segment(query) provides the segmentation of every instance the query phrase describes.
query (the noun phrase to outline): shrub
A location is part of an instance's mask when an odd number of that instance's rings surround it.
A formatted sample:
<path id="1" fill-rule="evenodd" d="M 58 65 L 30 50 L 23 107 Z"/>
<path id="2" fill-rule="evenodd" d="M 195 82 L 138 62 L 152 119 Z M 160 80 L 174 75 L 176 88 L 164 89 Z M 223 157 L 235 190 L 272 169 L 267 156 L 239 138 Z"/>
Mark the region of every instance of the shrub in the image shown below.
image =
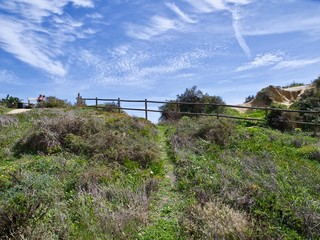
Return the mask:
<path id="1" fill-rule="evenodd" d="M 213 117 L 201 117 L 196 119 L 192 118 L 184 117 L 175 124 L 176 130 L 176 134 L 172 138 L 172 142 L 174 149 L 181 147 L 188 147 L 197 151 L 201 144 L 201 141 L 205 141 L 222 146 L 225 146 L 232 135 L 234 128 L 232 122 L 226 119 L 217 119 Z"/>
<path id="2" fill-rule="evenodd" d="M 11 96 L 8 94 L 6 98 L 3 98 L 1 102 L 7 106 L 9 108 L 16 108 L 18 104 L 19 103 L 21 102 L 18 97 L 15 97 Z"/>
<path id="3" fill-rule="evenodd" d="M 15 147 L 16 153 L 31 152 L 35 153 L 39 152 L 46 153 L 46 154 L 58 151 L 65 145 L 65 139 L 68 134 L 73 134 L 77 135 L 82 136 L 88 135 L 90 132 L 95 131 L 94 126 L 95 125 L 91 125 L 89 121 L 81 117 L 76 116 L 72 113 L 64 114 L 64 116 L 49 118 L 43 118 L 36 122 L 32 129 L 21 139 L 16 143 Z"/>
<path id="4" fill-rule="evenodd" d="M 320 109 L 320 77 L 312 82 L 313 88 L 309 89 L 308 90 L 304 92 L 298 100 L 292 104 L 291 108 L 301 110 L 319 111 Z M 315 115 L 313 114 L 301 114 L 301 116 L 305 122 L 314 122 L 315 120 Z M 302 125 L 303 129 L 312 129 L 313 127 L 309 125 Z"/>
<path id="5" fill-rule="evenodd" d="M 177 95 L 177 99 L 174 101 L 172 100 L 158 108 L 162 111 L 160 119 L 161 121 L 168 120 L 175 120 L 181 118 L 182 116 L 189 115 L 186 113 L 220 113 L 224 112 L 224 108 L 220 106 L 216 106 L 215 104 L 221 105 L 225 104 L 221 97 L 217 96 L 211 96 L 207 94 L 202 93 L 199 89 L 198 91 L 196 86 L 189 89 L 187 88 L 183 94 Z M 185 103 L 180 105 L 179 102 Z M 213 105 L 206 105 L 211 104 Z"/>
<path id="6" fill-rule="evenodd" d="M 247 103 L 253 100 L 255 97 L 254 95 L 249 95 L 249 96 L 245 98 L 245 103 Z"/>
<path id="7" fill-rule="evenodd" d="M 299 114 L 294 112 L 284 112 L 280 110 L 272 110 L 268 113 L 267 118 L 267 125 L 271 127 L 272 128 L 282 131 L 289 130 L 293 130 L 297 128 L 299 126 L 291 121 L 295 121 L 299 120 Z M 272 105 L 272 108 L 282 109 L 286 109 L 286 107 L 281 105 Z"/>
<path id="8" fill-rule="evenodd" d="M 12 124 L 16 124 L 18 123 L 18 119 L 14 116 L 10 116 L 2 115 L 0 117 L 0 127 L 4 127 Z"/>
<path id="9" fill-rule="evenodd" d="M 117 112 L 119 111 L 118 108 L 117 104 L 114 102 L 110 102 L 112 103 L 106 103 L 104 106 L 104 110 L 107 112 Z"/>
<path id="10" fill-rule="evenodd" d="M 15 172 L 14 178 L 17 183 L 0 197 L 0 239 L 28 239 L 28 229 L 29 227 L 33 228 L 38 222 L 42 220 L 47 213 L 48 209 L 54 202 L 57 197 L 61 194 L 57 188 L 59 184 L 56 179 L 53 178 L 46 174 L 38 175 L 33 175 L 21 170 L 19 172 Z"/>
<path id="11" fill-rule="evenodd" d="M 63 108 L 71 105 L 65 101 L 67 100 L 65 100 L 59 99 L 53 96 L 48 96 L 50 97 L 46 97 L 45 101 L 39 103 L 39 106 L 49 108 Z"/>
<path id="12" fill-rule="evenodd" d="M 301 155 L 301 156 L 311 160 L 315 160 L 319 162 L 320 162 L 320 152 L 319 147 L 315 146 L 303 146 L 297 150 L 298 154 Z"/>
<path id="13" fill-rule="evenodd" d="M 192 239 L 243 239 L 248 238 L 248 234 L 251 225 L 248 216 L 244 213 L 233 209 L 217 200 L 212 202 L 208 202 L 203 206 L 197 205 L 193 205 L 189 207 L 182 221 L 182 225 L 185 230 Z"/>
<path id="14" fill-rule="evenodd" d="M 146 121 L 133 118 L 123 115 L 116 117 L 115 116 L 107 118 L 106 123 L 103 123 L 102 119 L 98 118 L 87 118 L 76 116 L 73 112 L 57 117 L 47 118 L 43 118 L 35 124 L 29 132 L 16 143 L 15 148 L 16 153 L 36 153 L 41 152 L 47 154 L 58 152 L 64 149 L 68 150 L 76 154 L 82 154 L 92 158 L 97 158 L 108 161 L 114 161 L 122 163 L 127 159 L 137 162 L 146 167 L 149 163 L 157 158 L 158 154 L 158 147 L 155 142 L 157 133 L 152 125 Z"/>

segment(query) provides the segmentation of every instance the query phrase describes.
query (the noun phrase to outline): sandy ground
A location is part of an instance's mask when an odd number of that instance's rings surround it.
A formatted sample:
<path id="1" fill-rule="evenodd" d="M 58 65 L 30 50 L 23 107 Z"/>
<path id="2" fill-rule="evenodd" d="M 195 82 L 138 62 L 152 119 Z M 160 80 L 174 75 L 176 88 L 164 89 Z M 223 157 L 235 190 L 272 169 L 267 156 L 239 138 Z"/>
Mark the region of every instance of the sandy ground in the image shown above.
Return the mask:
<path id="1" fill-rule="evenodd" d="M 16 114 L 26 112 L 32 110 L 30 109 L 13 109 L 15 110 L 11 110 L 11 111 L 7 113 L 10 114 Z"/>
<path id="2" fill-rule="evenodd" d="M 304 86 L 300 86 L 288 88 L 284 88 L 283 90 L 290 91 L 300 91 L 300 90 L 304 91 L 311 88 L 311 86 L 310 85 L 306 85 Z"/>

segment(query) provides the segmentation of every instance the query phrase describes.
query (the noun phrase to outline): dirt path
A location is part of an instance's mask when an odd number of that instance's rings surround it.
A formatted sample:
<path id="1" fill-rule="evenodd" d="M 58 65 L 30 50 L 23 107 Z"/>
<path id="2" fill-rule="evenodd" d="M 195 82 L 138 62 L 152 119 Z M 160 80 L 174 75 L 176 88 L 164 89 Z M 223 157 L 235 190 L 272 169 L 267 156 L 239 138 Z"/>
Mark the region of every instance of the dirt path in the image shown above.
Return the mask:
<path id="1" fill-rule="evenodd" d="M 182 195 L 177 191 L 176 182 L 176 178 L 174 172 L 174 166 L 169 157 L 167 152 L 167 148 L 165 132 L 165 128 L 160 126 L 158 127 L 159 133 L 159 143 L 161 150 L 161 158 L 164 164 L 164 178 L 160 181 L 158 190 L 155 194 L 151 203 L 150 212 L 150 217 L 151 223 L 140 235 L 139 239 L 164 239 L 168 240 L 173 239 L 179 239 L 180 232 L 179 221 L 184 204 Z"/>
<path id="2" fill-rule="evenodd" d="M 30 111 L 32 109 L 15 109 L 13 110 L 12 110 L 6 114 L 17 114 Z"/>

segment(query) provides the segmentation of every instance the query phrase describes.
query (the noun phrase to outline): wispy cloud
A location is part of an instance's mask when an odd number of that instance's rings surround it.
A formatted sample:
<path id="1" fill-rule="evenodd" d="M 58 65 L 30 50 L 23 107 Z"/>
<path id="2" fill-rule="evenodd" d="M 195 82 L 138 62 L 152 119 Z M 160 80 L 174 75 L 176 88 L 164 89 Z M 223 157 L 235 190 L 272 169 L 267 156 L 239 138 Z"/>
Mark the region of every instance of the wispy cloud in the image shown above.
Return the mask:
<path id="1" fill-rule="evenodd" d="M 275 66 L 274 65 L 274 69 L 280 70 L 283 69 L 287 69 L 302 68 L 313 64 L 320 63 L 320 58 L 316 58 L 314 59 L 308 59 L 292 60 L 288 60 L 280 62 Z"/>
<path id="2" fill-rule="evenodd" d="M 284 56 L 284 54 L 282 53 L 267 53 L 265 54 L 259 54 L 250 62 L 244 65 L 237 68 L 236 71 L 242 71 L 249 70 L 261 67 L 269 66 L 274 65 L 282 61 Z"/>
<path id="3" fill-rule="evenodd" d="M 177 28 L 176 22 L 174 20 L 160 16 L 153 16 L 147 26 L 134 25 L 132 24 L 128 25 L 127 34 L 130 36 L 138 39 L 147 40 L 155 36 L 160 35 L 168 31 L 168 30 L 172 30 Z"/>
<path id="4" fill-rule="evenodd" d="M 232 17 L 232 26 L 234 30 L 235 37 L 240 46 L 246 55 L 249 57 L 251 56 L 251 51 L 244 38 L 242 34 L 241 17 L 240 11 L 239 10 L 239 6 L 248 4 L 252 2 L 254 0 L 186 0 L 187 2 L 193 6 L 196 10 L 201 12 L 204 13 L 209 13 L 215 11 L 226 11 L 230 13 Z"/>
<path id="5" fill-rule="evenodd" d="M 196 21 L 191 18 L 185 13 L 177 6 L 173 3 L 166 3 L 166 5 L 180 17 L 184 22 L 189 23 L 196 23 Z"/>
<path id="6" fill-rule="evenodd" d="M 208 52 L 204 50 L 198 49 L 191 51 L 173 55 L 162 55 L 162 61 L 158 62 L 154 62 L 155 58 L 157 58 L 160 53 L 151 52 L 147 53 L 137 50 L 130 46 L 122 45 L 104 54 L 104 56 L 95 54 L 89 51 L 85 50 L 80 53 L 80 58 L 82 65 L 85 64 L 87 69 L 86 73 L 91 82 L 92 83 L 100 85 L 144 85 L 149 84 L 153 81 L 159 79 L 166 78 L 172 74 L 183 74 L 185 70 L 189 70 L 200 65 L 199 61 L 204 58 L 208 57 Z"/>
<path id="7" fill-rule="evenodd" d="M 0 83 L 11 83 L 16 82 L 18 78 L 17 77 L 15 74 L 5 69 L 0 69 Z"/>
<path id="8" fill-rule="evenodd" d="M 64 16 L 63 11 L 65 6 L 70 3 L 77 7 L 94 7 L 92 0 L 63 0 L 59 1 L 41 0 L 13 0 L 8 3 L 0 4 L 0 8 L 11 14 L 11 18 L 6 15 L 0 16 L 0 47 L 4 50 L 12 54 L 20 60 L 34 67 L 39 68 L 50 74 L 63 76 L 67 72 L 61 61 L 57 59 L 64 54 L 63 48 L 65 43 L 73 41 L 78 38 L 83 38 L 93 33 L 87 29 L 81 30 L 83 23 L 72 19 L 69 15 Z M 50 28 L 44 28 L 45 24 L 50 24 Z"/>
<path id="9" fill-rule="evenodd" d="M 202 13 L 209 13 L 213 11 L 214 10 L 211 5 L 206 2 L 207 1 L 199 0 L 184 0 L 187 2 L 191 5 L 198 11 Z"/>
<path id="10" fill-rule="evenodd" d="M 244 65 L 237 68 L 236 71 L 240 72 L 241 71 L 250 70 L 262 67 L 272 67 L 272 69 L 277 70 L 287 69 L 302 68 L 313 64 L 320 63 L 320 58 L 310 59 L 291 59 L 283 53 L 281 52 L 276 52 L 278 53 L 274 53 L 258 54 L 254 59 L 254 60 Z"/>
<path id="11" fill-rule="evenodd" d="M 251 51 L 241 33 L 241 25 L 239 21 L 240 21 L 240 16 L 238 11 L 237 10 L 233 10 L 232 13 L 233 24 L 233 28 L 235 33 L 236 38 L 243 51 L 244 51 L 248 58 L 249 57 L 251 56 Z"/>

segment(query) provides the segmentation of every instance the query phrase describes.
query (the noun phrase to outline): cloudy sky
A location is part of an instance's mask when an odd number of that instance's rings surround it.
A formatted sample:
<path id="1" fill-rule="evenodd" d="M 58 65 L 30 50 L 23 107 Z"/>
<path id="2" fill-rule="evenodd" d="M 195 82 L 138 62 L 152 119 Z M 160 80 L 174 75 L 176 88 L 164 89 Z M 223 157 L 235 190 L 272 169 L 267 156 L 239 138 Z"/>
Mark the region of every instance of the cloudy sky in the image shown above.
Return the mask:
<path id="1" fill-rule="evenodd" d="M 0 99 L 8 94 L 25 99 L 43 94 L 73 101 L 79 91 L 83 97 L 92 97 L 163 100 L 173 99 L 187 88 L 197 85 L 199 89 L 211 95 L 219 95 L 229 104 L 243 103 L 245 96 L 254 94 L 263 87 L 270 85 L 285 85 L 294 82 L 309 83 L 320 75 L 320 0 L 119 0 L 0 0 Z"/>

